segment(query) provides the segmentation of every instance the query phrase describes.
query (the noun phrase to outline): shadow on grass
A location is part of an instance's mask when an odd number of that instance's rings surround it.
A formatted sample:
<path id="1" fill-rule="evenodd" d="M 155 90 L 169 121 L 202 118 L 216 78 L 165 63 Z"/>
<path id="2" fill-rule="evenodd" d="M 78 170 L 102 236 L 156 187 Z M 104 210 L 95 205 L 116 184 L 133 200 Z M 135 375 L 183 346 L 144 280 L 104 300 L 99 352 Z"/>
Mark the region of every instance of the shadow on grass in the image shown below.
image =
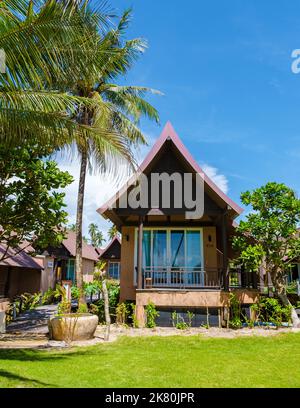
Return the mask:
<path id="1" fill-rule="evenodd" d="M 65 349 L 57 351 L 58 350 L 47 350 L 13 349 L 0 349 L 0 360 L 17 361 L 24 362 L 28 361 L 37 362 L 58 361 L 62 361 L 68 359 L 82 357 L 86 355 L 99 354 L 104 354 L 107 352 L 99 347 L 99 349 L 96 345 L 97 349 L 93 347 L 86 349 Z"/>
<path id="2" fill-rule="evenodd" d="M 57 387 L 53 384 L 49 383 L 47 383 L 34 379 L 27 378 L 10 372 L 5 370 L 0 369 L 0 381 L 2 377 L 3 378 L 10 380 L 26 383 L 24 385 L 38 386 L 53 387 Z"/>

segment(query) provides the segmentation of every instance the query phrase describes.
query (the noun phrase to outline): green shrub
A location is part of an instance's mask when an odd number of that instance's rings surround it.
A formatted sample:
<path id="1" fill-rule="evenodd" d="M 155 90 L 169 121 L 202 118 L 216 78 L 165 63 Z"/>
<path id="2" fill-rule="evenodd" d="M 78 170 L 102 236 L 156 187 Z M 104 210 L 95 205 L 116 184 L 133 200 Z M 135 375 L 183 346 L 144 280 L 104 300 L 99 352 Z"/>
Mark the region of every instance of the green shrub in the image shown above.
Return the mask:
<path id="1" fill-rule="evenodd" d="M 45 292 L 43 293 L 42 298 L 42 305 L 46 305 L 54 303 L 55 299 L 55 293 L 54 289 L 50 288 Z"/>
<path id="2" fill-rule="evenodd" d="M 156 319 L 159 315 L 159 313 L 156 309 L 155 305 L 151 302 L 149 302 L 146 307 L 145 309 L 146 313 L 146 327 L 148 328 L 152 328 L 156 327 Z"/>
<path id="3" fill-rule="evenodd" d="M 297 294 L 297 281 L 293 281 L 289 283 L 286 287 L 286 292 L 289 294 Z"/>
<path id="4" fill-rule="evenodd" d="M 175 311 L 173 311 L 171 316 L 172 320 L 172 326 L 180 330 L 185 330 L 192 327 L 192 321 L 194 317 L 195 316 L 193 312 L 187 311 L 188 322 L 185 321 L 183 316 L 179 314 Z"/>
<path id="5" fill-rule="evenodd" d="M 71 302 L 67 301 L 69 300 L 63 299 L 58 305 L 57 315 L 71 314 Z"/>
<path id="6" fill-rule="evenodd" d="M 83 313 L 81 314 L 88 313 L 88 307 L 87 305 L 82 303 L 83 304 L 80 304 L 77 310 L 77 313 Z"/>
<path id="7" fill-rule="evenodd" d="M 242 327 L 241 305 L 237 297 L 234 293 L 230 293 L 230 314 L 229 327 L 233 329 L 238 329 Z"/>
<path id="8" fill-rule="evenodd" d="M 98 316 L 99 312 L 99 310 L 98 306 L 92 303 L 93 304 L 90 304 L 88 308 L 90 313 L 94 314 Z"/>
<path id="9" fill-rule="evenodd" d="M 258 303 L 252 305 L 251 308 L 256 314 L 257 321 L 266 322 L 270 322 L 276 325 L 277 327 L 282 325 L 283 322 L 291 322 L 291 306 L 282 306 L 276 298 L 262 297 Z"/>
<path id="10" fill-rule="evenodd" d="M 71 286 L 71 298 L 74 300 L 78 300 L 80 296 L 80 291 L 78 287 L 76 286 Z"/>

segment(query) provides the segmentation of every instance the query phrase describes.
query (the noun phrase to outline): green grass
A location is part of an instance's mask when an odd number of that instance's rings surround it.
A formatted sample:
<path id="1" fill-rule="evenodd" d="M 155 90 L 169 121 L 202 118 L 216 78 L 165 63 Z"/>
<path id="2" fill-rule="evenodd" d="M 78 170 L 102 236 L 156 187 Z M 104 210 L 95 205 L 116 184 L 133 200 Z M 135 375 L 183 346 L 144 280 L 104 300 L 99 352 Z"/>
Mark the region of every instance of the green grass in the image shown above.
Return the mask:
<path id="1" fill-rule="evenodd" d="M 0 350 L 0 387 L 193 387 L 300 387 L 300 334 L 283 334 L 270 337 L 253 337 L 230 339 L 211 339 L 198 336 L 186 337 L 161 337 L 137 338 L 122 337 L 117 342 L 85 348 L 78 348 L 65 351 L 29 350 Z"/>

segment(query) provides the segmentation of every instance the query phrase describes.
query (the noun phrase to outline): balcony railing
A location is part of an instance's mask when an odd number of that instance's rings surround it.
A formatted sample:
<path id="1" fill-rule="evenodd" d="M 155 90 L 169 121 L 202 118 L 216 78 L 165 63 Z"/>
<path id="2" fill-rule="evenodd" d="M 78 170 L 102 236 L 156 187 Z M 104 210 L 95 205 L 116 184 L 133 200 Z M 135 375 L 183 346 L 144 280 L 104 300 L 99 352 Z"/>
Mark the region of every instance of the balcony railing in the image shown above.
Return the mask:
<path id="1" fill-rule="evenodd" d="M 142 289 L 161 288 L 186 289 L 220 289 L 224 288 L 224 272 L 223 268 L 194 268 L 158 267 L 147 267 L 142 270 Z M 258 289 L 258 283 L 257 274 L 239 269 L 229 270 L 229 288 L 243 288 Z"/>
<path id="2" fill-rule="evenodd" d="M 156 288 L 221 288 L 221 283 L 222 269 L 213 269 L 191 268 L 161 267 L 143 268 L 143 289 Z"/>

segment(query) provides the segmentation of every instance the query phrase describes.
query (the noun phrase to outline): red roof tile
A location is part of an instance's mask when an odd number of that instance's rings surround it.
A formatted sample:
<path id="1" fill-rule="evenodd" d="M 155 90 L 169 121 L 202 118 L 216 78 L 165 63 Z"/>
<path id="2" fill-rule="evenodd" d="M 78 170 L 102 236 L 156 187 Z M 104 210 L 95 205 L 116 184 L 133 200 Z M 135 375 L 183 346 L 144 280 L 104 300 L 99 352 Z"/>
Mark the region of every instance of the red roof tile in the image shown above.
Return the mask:
<path id="1" fill-rule="evenodd" d="M 15 267 L 19 267 L 35 269 L 39 269 L 40 270 L 44 268 L 31 256 L 27 253 L 28 249 L 24 250 L 16 255 L 15 255 L 19 250 L 20 249 L 15 249 L 9 248 L 7 253 L 11 256 L 0 262 L 0 265 L 10 266 Z M 2 244 L 0 244 L 0 257 L 4 254 L 6 247 L 6 245 Z M 25 245 L 21 245 L 20 248 L 24 246 Z"/>
<path id="2" fill-rule="evenodd" d="M 64 239 L 62 243 L 72 256 L 76 257 L 76 235 L 74 231 L 67 231 L 67 237 L 68 238 Z M 91 245 L 88 244 L 83 241 L 82 246 L 82 254 L 83 258 L 96 261 L 98 260 L 98 255 L 95 248 Z"/>

